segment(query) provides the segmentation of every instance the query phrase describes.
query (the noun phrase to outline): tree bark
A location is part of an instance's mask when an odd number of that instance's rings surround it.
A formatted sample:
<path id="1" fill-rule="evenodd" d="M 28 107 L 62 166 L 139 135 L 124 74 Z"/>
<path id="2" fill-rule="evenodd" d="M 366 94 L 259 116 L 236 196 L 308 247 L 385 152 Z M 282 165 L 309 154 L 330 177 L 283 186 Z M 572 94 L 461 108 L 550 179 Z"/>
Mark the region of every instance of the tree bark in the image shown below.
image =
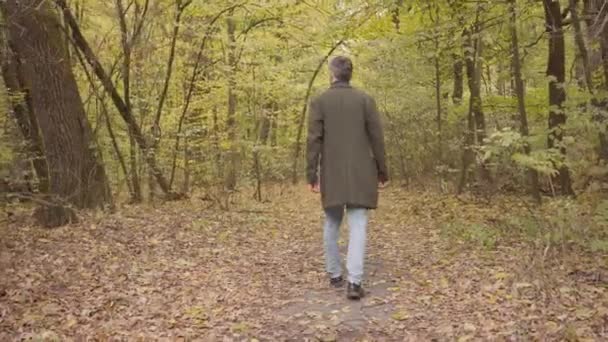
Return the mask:
<path id="1" fill-rule="evenodd" d="M 10 40 L 20 58 L 24 61 L 23 68 L 24 88 L 28 89 L 33 111 L 39 125 L 49 169 L 49 193 L 79 208 L 96 208 L 111 203 L 106 174 L 99 155 L 72 70 L 67 57 L 60 20 L 45 0 L 11 0 L 4 3 L 5 7 Z M 73 214 L 62 206 L 41 208 L 38 217 L 46 220 L 49 226 L 62 225 L 73 219 Z"/>
<path id="2" fill-rule="evenodd" d="M 33 112 L 33 106 L 31 96 L 25 86 L 20 58 L 7 45 L 6 50 L 8 55 L 3 56 L 2 73 L 3 79 L 11 101 L 12 112 L 16 119 L 19 128 L 27 144 L 28 152 L 30 157 L 39 182 L 38 189 L 41 193 L 48 193 L 49 189 L 49 173 L 47 161 L 44 152 L 44 146 L 39 127 Z M 21 96 L 23 99 L 14 100 Z"/>
<path id="3" fill-rule="evenodd" d="M 517 29 L 517 7 L 516 0 L 509 0 L 511 38 L 512 58 L 512 69 L 515 86 L 515 91 L 518 102 L 518 106 L 520 126 L 520 133 L 525 140 L 529 136 L 529 132 L 527 114 L 525 104 L 525 86 L 523 80 L 521 68 L 521 60 L 519 48 L 519 39 Z M 537 203 L 541 203 L 541 198 L 539 188 L 538 172 L 530 167 L 527 172 L 529 179 L 529 191 Z M 530 155 L 531 149 L 527 140 L 524 144 L 524 154 Z"/>
<path id="4" fill-rule="evenodd" d="M 548 148 L 555 148 L 560 152 L 564 159 L 566 158 L 566 150 L 562 143 L 563 139 L 563 127 L 567 120 L 563 105 L 566 99 L 565 84 L 565 42 L 561 9 L 559 1 L 553 0 L 543 0 L 545 14 L 546 26 L 549 33 L 549 37 L 547 73 L 549 80 L 549 106 L 550 104 L 548 124 L 549 129 L 548 144 Z M 559 175 L 558 179 L 563 195 L 574 195 L 569 168 L 564 162 L 558 167 Z"/>

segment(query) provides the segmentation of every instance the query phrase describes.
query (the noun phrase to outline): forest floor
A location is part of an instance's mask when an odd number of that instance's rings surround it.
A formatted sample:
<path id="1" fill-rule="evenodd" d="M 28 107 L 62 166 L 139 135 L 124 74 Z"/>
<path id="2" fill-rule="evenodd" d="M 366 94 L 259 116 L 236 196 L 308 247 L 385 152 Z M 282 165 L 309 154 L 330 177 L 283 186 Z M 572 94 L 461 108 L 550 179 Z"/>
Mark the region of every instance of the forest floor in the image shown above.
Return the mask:
<path id="1" fill-rule="evenodd" d="M 445 223 L 455 220 L 497 222 L 511 214 L 505 203 L 521 209 L 517 201 L 495 201 L 488 203 L 423 192 L 390 189 L 382 194 L 381 209 L 371 215 L 365 285 L 369 295 L 358 303 L 346 300 L 344 290 L 330 289 L 324 271 L 320 206 L 317 197 L 300 188 L 273 195 L 272 202 L 260 203 L 242 199 L 230 212 L 211 208 L 197 196 L 188 201 L 163 204 L 155 208 L 144 206 L 126 207 L 111 215 L 89 214 L 78 224 L 50 231 L 30 226 L 27 217 L 0 228 L 0 341 L 34 338 L 45 340 L 119 340 L 152 339 L 222 341 L 297 341 L 510 340 L 606 340 L 608 336 L 608 273 L 605 255 L 562 251 L 556 248 L 500 239 L 487 248 L 445 236 Z M 348 230 L 342 230 L 343 240 Z"/>

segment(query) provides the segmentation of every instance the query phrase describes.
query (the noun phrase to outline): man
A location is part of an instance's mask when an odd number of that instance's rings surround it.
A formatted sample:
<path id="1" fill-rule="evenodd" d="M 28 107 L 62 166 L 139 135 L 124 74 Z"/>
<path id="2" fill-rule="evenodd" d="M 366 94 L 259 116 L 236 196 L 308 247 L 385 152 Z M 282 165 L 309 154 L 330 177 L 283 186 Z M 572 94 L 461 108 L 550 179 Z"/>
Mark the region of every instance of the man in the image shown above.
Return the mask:
<path id="1" fill-rule="evenodd" d="M 307 173 L 308 183 L 311 191 L 321 193 L 323 207 L 325 212 L 324 237 L 326 266 L 331 286 L 342 287 L 343 280 L 338 246 L 339 228 L 346 210 L 350 232 L 347 260 L 348 282 L 347 297 L 356 301 L 365 295 L 361 284 L 363 278 L 368 210 L 377 208 L 378 198 L 378 187 L 384 187 L 388 179 L 385 157 L 383 130 L 374 99 L 362 91 L 354 88 L 350 85 L 353 69 L 352 60 L 341 56 L 333 59 L 330 63 L 331 87 L 311 102 L 308 126 L 307 155 Z M 320 160 L 320 181 L 317 175 Z"/>

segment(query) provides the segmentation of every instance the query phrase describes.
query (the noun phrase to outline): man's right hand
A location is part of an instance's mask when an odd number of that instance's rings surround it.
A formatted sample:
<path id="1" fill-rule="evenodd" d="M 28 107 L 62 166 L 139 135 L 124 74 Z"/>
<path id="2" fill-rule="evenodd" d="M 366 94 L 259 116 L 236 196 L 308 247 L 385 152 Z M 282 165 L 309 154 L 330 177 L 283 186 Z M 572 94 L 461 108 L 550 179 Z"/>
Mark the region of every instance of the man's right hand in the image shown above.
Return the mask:
<path id="1" fill-rule="evenodd" d="M 388 177 L 384 174 L 379 174 L 378 179 L 378 187 L 381 189 L 383 189 L 387 187 L 389 183 Z"/>
<path id="2" fill-rule="evenodd" d="M 316 184 L 309 184 L 309 188 L 311 192 L 315 193 L 319 193 L 320 192 L 320 188 L 319 183 L 314 183 Z"/>

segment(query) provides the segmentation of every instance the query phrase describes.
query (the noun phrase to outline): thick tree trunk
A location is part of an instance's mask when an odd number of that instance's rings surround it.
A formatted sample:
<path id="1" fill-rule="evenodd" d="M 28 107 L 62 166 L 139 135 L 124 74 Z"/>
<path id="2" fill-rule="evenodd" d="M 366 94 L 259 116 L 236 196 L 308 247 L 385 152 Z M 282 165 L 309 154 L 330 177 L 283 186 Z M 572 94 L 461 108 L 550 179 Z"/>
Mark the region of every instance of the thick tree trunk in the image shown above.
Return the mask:
<path id="1" fill-rule="evenodd" d="M 75 78 L 71 70 L 62 39 L 63 35 L 58 17 L 53 12 L 48 3 L 42 0 L 10 0 L 5 3 L 10 40 L 16 52 L 23 61 L 24 88 L 28 89 L 33 111 L 39 125 L 43 140 L 44 150 L 49 168 L 50 194 L 70 203 L 79 208 L 94 208 L 103 206 L 111 201 L 107 189 L 107 178 L 91 133 L 91 129 L 86 116 Z M 46 209 L 37 216 L 46 220 L 54 226 L 66 223 L 74 217 L 58 206 Z"/>
<path id="2" fill-rule="evenodd" d="M 525 88 L 522 75 L 520 54 L 519 47 L 519 39 L 517 29 L 517 7 L 516 0 L 509 0 L 509 7 L 511 14 L 510 18 L 512 58 L 512 69 L 515 86 L 515 91 L 518 102 L 518 106 L 520 126 L 520 133 L 525 140 L 529 135 L 529 132 L 527 114 L 525 104 Z M 536 202 L 540 203 L 541 199 L 539 188 L 538 174 L 536 170 L 530 168 L 528 171 L 530 194 L 531 193 Z M 531 150 L 529 143 L 526 141 L 524 145 L 524 152 L 528 155 L 530 154 Z"/>
<path id="3" fill-rule="evenodd" d="M 558 149 L 565 160 L 566 156 L 566 150 L 562 143 L 563 137 L 563 127 L 566 122 L 566 116 L 563 105 L 566 99 L 566 94 L 564 86 L 565 82 L 565 43 L 561 9 L 559 1 L 549 0 L 543 0 L 546 22 L 546 26 L 549 33 L 549 45 L 547 73 L 549 80 L 549 104 L 550 106 L 548 124 L 549 130 L 548 143 L 548 147 Z M 564 162 L 559 167 L 559 183 L 563 194 L 568 195 L 574 195 L 568 166 Z"/>

